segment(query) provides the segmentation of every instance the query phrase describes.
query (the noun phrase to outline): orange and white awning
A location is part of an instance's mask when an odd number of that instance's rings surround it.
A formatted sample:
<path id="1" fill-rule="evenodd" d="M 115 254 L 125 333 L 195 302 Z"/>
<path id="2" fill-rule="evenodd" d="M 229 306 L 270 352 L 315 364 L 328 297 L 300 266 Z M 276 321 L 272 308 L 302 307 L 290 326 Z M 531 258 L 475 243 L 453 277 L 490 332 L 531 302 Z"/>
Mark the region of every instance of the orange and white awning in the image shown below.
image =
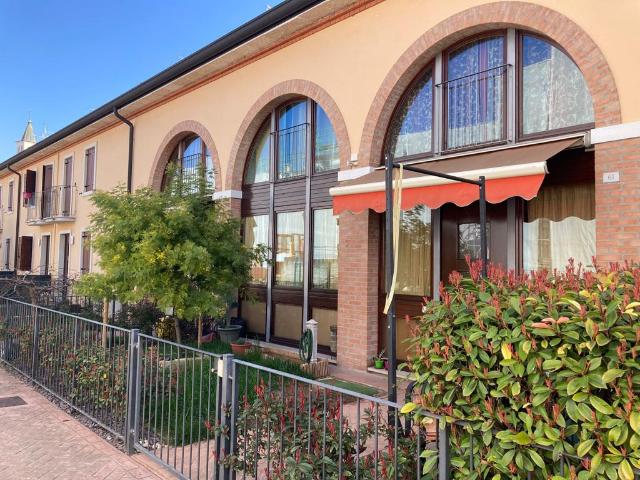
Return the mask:
<path id="1" fill-rule="evenodd" d="M 443 159 L 410 163 L 415 167 L 474 180 L 483 175 L 486 179 L 486 200 L 491 203 L 499 203 L 511 197 L 520 197 L 528 201 L 536 196 L 547 172 L 546 161 L 563 150 L 582 142 L 582 136 L 578 137 L 574 137 L 489 151 L 456 156 Z M 422 204 L 434 210 L 446 203 L 453 203 L 459 206 L 466 206 L 477 200 L 479 196 L 478 186 L 408 171 L 405 170 L 403 177 L 401 209 L 406 210 Z M 346 211 L 358 212 L 368 209 L 383 212 L 386 207 L 384 166 L 356 179 L 343 182 L 329 191 L 333 197 L 333 210 L 336 215 Z"/>

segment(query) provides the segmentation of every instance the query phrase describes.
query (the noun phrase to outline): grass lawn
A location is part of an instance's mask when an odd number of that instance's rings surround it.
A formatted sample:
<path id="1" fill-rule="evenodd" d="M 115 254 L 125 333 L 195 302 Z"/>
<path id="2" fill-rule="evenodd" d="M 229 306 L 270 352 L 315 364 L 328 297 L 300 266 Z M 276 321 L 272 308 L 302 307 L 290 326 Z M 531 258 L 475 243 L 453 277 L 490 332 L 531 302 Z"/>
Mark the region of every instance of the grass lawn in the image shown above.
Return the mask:
<path id="1" fill-rule="evenodd" d="M 141 436 L 151 444 L 159 442 L 175 446 L 184 445 L 213 438 L 213 433 L 206 428 L 205 424 L 215 425 L 215 412 L 217 388 L 217 361 L 215 357 L 198 354 L 190 350 L 175 348 L 159 352 L 160 361 L 145 363 L 142 373 L 143 379 L 142 412 L 143 412 Z M 279 376 L 241 365 L 236 365 L 238 392 L 238 402 L 253 402 L 256 397 L 256 386 L 261 383 L 275 391 L 291 386 L 294 382 Z M 266 357 L 258 348 L 236 358 L 248 362 L 306 378 L 314 378 L 302 370 L 299 364 L 287 359 Z M 202 350 L 217 354 L 232 353 L 229 344 L 218 341 L 204 344 Z"/>

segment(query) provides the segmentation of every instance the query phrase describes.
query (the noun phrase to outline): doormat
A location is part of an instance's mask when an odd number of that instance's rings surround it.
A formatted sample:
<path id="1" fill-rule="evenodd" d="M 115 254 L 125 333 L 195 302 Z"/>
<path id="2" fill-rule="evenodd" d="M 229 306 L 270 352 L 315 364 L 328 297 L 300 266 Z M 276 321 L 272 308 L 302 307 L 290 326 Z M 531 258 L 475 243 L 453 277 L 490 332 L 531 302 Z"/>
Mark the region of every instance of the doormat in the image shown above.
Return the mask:
<path id="1" fill-rule="evenodd" d="M 0 408 L 17 406 L 26 405 L 26 403 L 21 397 L 17 396 L 11 396 L 9 397 L 4 397 L 0 398 Z"/>

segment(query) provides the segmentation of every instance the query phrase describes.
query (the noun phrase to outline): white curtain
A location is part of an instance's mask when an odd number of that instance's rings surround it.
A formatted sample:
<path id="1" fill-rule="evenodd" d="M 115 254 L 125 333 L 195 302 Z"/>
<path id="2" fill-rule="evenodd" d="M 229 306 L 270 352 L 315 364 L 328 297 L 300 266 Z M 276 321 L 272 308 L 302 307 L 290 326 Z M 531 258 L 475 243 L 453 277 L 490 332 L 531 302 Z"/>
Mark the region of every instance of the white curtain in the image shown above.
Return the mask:
<path id="1" fill-rule="evenodd" d="M 338 248 L 339 234 L 337 217 L 333 215 L 332 209 L 321 209 L 314 211 L 313 246 L 313 287 L 331 289 L 337 289 L 338 273 Z"/>

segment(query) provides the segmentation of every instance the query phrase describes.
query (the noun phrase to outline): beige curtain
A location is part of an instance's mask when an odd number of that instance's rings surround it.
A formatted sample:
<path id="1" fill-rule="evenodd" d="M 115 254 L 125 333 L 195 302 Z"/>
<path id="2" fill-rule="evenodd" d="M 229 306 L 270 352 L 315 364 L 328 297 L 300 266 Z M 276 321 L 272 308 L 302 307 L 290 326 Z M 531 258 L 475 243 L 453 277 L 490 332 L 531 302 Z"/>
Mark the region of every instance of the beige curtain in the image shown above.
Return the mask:
<path id="1" fill-rule="evenodd" d="M 432 261 L 431 248 L 431 211 L 422 205 L 402 213 L 401 225 L 398 244 L 399 250 L 398 257 L 396 291 L 399 294 L 424 296 L 431 295 L 431 265 Z"/>
<path id="2" fill-rule="evenodd" d="M 591 265 L 595 250 L 595 186 L 587 182 L 567 185 L 554 185 L 542 187 L 537 197 L 527 203 L 527 220 L 523 226 L 523 265 L 525 271 L 545 269 L 564 269 L 570 258 L 586 266 Z"/>

